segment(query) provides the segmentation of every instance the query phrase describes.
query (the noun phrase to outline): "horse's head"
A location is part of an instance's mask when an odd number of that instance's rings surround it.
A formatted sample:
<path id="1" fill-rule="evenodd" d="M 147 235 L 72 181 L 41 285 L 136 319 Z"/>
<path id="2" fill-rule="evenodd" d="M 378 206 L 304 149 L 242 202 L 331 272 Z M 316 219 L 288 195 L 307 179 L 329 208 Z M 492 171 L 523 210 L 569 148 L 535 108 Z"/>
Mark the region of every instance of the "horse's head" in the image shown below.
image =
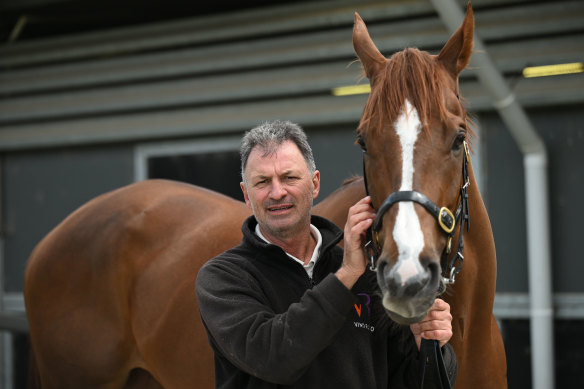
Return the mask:
<path id="1" fill-rule="evenodd" d="M 468 64 L 472 50 L 474 23 L 472 10 L 469 4 L 463 24 L 451 37 L 437 56 L 412 48 L 397 53 L 388 59 L 381 54 L 372 41 L 363 20 L 356 13 L 353 37 L 353 45 L 371 85 L 371 91 L 357 133 L 357 143 L 363 148 L 366 183 L 378 216 L 373 224 L 373 244 L 378 252 L 377 277 L 383 296 L 384 307 L 395 321 L 404 324 L 416 322 L 424 316 L 430 308 L 443 281 L 441 258 L 454 232 L 455 215 L 461 203 L 462 168 L 467 154 L 465 141 L 470 133 L 466 112 L 459 99 L 458 75 Z"/>

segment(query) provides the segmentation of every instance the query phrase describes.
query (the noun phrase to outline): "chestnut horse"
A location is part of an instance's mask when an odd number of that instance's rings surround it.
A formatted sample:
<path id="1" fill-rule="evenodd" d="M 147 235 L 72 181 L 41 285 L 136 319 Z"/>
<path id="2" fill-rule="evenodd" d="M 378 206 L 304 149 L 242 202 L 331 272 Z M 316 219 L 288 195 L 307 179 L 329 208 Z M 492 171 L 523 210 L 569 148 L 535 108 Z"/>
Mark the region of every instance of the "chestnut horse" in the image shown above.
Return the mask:
<path id="1" fill-rule="evenodd" d="M 97 197 L 70 215 L 40 242 L 29 259 L 25 276 L 25 297 L 34 359 L 43 388 L 211 388 L 213 384 L 212 355 L 197 310 L 194 285 L 197 270 L 207 260 L 240 242 L 242 222 L 250 213 L 245 204 L 213 192 L 185 184 L 156 180 L 137 183 Z M 457 75 L 467 63 L 472 44 L 472 12 L 469 8 L 465 21 L 437 57 L 409 49 L 402 53 L 417 53 L 401 63 L 399 53 L 387 61 L 375 48 L 360 17 L 356 16 L 353 44 L 373 88 L 358 130 L 358 143 L 363 147 L 367 185 L 376 207 L 387 210 L 379 213 L 374 232 L 379 282 L 389 314 L 406 324 L 423 314 L 439 285 L 440 255 L 448 239 L 425 209 L 408 201 L 391 204 L 384 200 L 391 193 L 419 192 L 450 209 L 456 209 L 458 188 L 461 184 L 462 139 L 469 135 L 465 112 L 457 98 Z M 444 296 L 452 308 L 454 335 L 451 341 L 459 360 L 459 374 L 456 387 L 506 388 L 505 358 L 501 338 L 492 314 L 495 280 L 495 252 L 489 221 L 469 164 L 468 203 L 473 215 L 473 227 L 464 234 L 464 269 Z M 343 226 L 348 208 L 365 194 L 364 180 L 353 180 L 315 206 L 313 211 Z M 421 126 L 424 133 L 407 143 L 401 143 L 403 129 L 417 135 Z M 420 119 L 418 128 L 407 123 Z M 417 307 L 407 306 L 414 299 Z"/>
<path id="2" fill-rule="evenodd" d="M 366 185 L 377 213 L 371 234 L 372 243 L 367 247 L 377 268 L 378 283 L 383 294 L 383 305 L 394 320 L 403 324 L 413 323 L 424 317 L 439 291 L 454 281 L 443 297 L 450 303 L 453 319 L 453 335 L 451 342 L 458 358 L 459 370 L 456 388 L 507 388 L 505 354 L 501 335 L 492 312 L 494 300 L 496 276 L 496 259 L 494 242 L 489 219 L 474 177 L 467 146 L 471 133 L 469 120 L 459 97 L 458 75 L 469 64 L 473 43 L 474 21 L 472 9 L 469 3 L 464 21 L 436 56 L 410 47 L 386 59 L 375 46 L 361 18 L 355 14 L 353 45 L 372 88 L 357 131 L 357 141 L 363 151 Z M 467 232 L 468 216 L 472 213 L 472 227 Z"/>

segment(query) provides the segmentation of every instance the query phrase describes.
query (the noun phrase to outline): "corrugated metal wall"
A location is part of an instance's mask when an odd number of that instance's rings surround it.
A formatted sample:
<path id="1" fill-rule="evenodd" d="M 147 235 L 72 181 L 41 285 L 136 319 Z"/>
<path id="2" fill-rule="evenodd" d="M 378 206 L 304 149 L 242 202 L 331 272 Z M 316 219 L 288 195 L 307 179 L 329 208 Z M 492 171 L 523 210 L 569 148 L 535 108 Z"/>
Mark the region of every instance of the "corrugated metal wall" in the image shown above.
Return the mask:
<path id="1" fill-rule="evenodd" d="M 226 133 L 248 128 L 261 120 L 286 117 L 308 126 L 352 122 L 358 119 L 364 102 L 363 96 L 336 98 L 329 93 L 332 88 L 359 82 L 359 65 L 347 66 L 354 58 L 351 43 L 351 28 L 354 11 L 358 10 L 369 25 L 371 34 L 383 53 L 388 55 L 409 45 L 432 51 L 438 50 L 447 38 L 447 33 L 428 2 L 420 0 L 405 1 L 363 1 L 321 2 L 172 23 L 6 46 L 0 48 L 0 150 L 10 150 Z M 483 39 L 500 69 L 509 76 L 519 98 L 526 105 L 584 101 L 584 76 L 558 79 L 523 79 L 518 76 L 525 65 L 580 61 L 584 50 L 584 7 L 581 1 L 525 1 L 475 0 L 477 34 Z M 475 111 L 491 108 L 487 95 L 467 71 L 461 89 Z"/>

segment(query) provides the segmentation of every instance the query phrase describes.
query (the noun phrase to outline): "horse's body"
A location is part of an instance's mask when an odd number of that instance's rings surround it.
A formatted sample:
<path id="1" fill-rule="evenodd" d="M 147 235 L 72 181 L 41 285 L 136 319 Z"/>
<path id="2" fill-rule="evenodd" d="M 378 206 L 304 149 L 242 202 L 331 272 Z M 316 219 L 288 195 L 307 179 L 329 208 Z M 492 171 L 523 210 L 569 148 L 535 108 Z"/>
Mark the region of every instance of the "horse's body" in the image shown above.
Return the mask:
<path id="1" fill-rule="evenodd" d="M 165 181 L 147 181 L 125 187 L 94 199 L 69 216 L 40 242 L 29 259 L 25 277 L 25 298 L 33 350 L 43 388 L 168 388 L 211 388 L 213 381 L 212 354 L 197 310 L 194 283 L 199 268 L 207 260 L 238 243 L 241 238 L 240 226 L 250 212 L 245 204 L 197 187 Z M 492 314 L 496 271 L 494 243 L 489 220 L 469 165 L 469 203 L 473 226 L 464 235 L 464 266 L 454 285 L 449 287 L 443 297 L 451 304 L 453 331 L 451 342 L 458 358 L 459 370 L 456 388 L 506 388 L 505 357 L 501 337 Z M 430 300 L 440 283 L 435 271 L 440 268 L 439 252 L 447 240 L 435 220 L 417 205 L 410 207 L 409 220 L 417 220 L 424 244 L 419 264 L 414 265 L 396 255 L 409 250 L 393 233 L 406 202 L 394 205 L 379 217 L 384 223 L 376 232 L 379 249 L 378 277 L 385 299 L 406 321 L 424 312 L 415 307 L 413 313 L 403 307 L 414 299 Z M 442 95 L 427 103 L 427 112 L 417 107 L 423 122 L 427 122 L 426 137 L 417 140 L 414 157 L 424 153 L 421 159 L 413 158 L 415 175 L 406 189 L 418 190 L 455 210 L 457 188 L 462 180 L 457 165 L 465 156 L 451 144 L 450 126 L 442 123 L 444 115 L 435 113 L 431 105 L 437 100 L 444 99 L 448 107 L 447 118 L 457 126 L 464 120 L 464 112 L 451 97 L 458 89 L 454 75 Z M 369 189 L 376 209 L 391 192 L 404 191 L 403 163 L 406 159 L 399 152 L 387 153 L 400 147 L 392 130 L 397 116 L 376 108 L 374 102 L 368 102 L 358 133 L 359 142 L 364 148 Z M 313 213 L 327 217 L 342 228 L 349 207 L 366 194 L 363 180 L 353 180 L 314 207 Z M 393 99 L 387 91 L 380 92 L 377 71 L 384 69 L 386 59 L 376 52 L 359 18 L 355 24 L 354 46 L 372 84 L 371 98 Z M 464 68 L 470 53 L 468 43 L 469 23 L 445 45 L 443 60 L 461 61 Z M 410 297 L 397 288 L 402 298 L 394 301 L 387 291 L 391 276 L 405 262 L 411 267 L 398 271 L 404 286 L 418 269 L 423 277 L 406 290 L 417 294 Z M 390 120 L 375 131 L 370 125 Z M 433 134 L 434 127 L 439 129 L 439 135 Z"/>
<path id="2" fill-rule="evenodd" d="M 198 269 L 206 260 L 239 243 L 241 238 L 240 225 L 250 213 L 245 204 L 210 191 L 188 185 L 165 181 L 145 181 L 102 195 L 80 208 L 54 229 L 34 250 L 28 262 L 25 283 L 25 297 L 31 337 L 43 388 L 124 388 L 128 380 L 152 381 L 140 369 L 147 371 L 165 388 L 211 388 L 213 380 L 212 354 L 197 310 L 194 283 Z M 160 387 L 153 382 L 150 387 L 143 381 L 136 388 Z"/>

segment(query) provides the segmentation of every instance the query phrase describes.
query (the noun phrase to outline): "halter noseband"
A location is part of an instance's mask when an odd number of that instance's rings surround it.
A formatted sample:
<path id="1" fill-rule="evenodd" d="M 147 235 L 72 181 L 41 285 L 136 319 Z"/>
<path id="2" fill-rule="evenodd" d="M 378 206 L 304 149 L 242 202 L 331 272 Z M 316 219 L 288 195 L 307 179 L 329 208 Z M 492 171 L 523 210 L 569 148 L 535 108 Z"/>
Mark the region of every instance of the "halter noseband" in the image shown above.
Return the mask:
<path id="1" fill-rule="evenodd" d="M 468 174 L 469 152 L 467 143 L 463 141 L 464 149 L 462 168 L 463 183 L 460 190 L 460 203 L 454 215 L 447 207 L 439 207 L 423 194 L 416 191 L 398 191 L 390 194 L 380 206 L 372 226 L 367 231 L 365 249 L 370 261 L 370 270 L 374 271 L 377 269 L 376 264 L 380 254 L 378 234 L 382 226 L 383 215 L 396 203 L 404 201 L 411 201 L 422 205 L 437 221 L 441 228 L 448 236 L 448 241 L 441 258 L 442 268 L 442 278 L 443 284 L 454 284 L 456 275 L 461 271 L 464 258 L 463 253 L 463 231 L 465 223 L 468 232 L 470 224 L 470 219 L 468 205 L 468 193 L 469 179 Z M 457 221 L 460 226 L 458 247 L 455 255 L 448 261 L 448 256 L 451 251 L 451 244 Z M 369 195 L 364 158 L 363 161 L 364 182 L 367 195 Z"/>

